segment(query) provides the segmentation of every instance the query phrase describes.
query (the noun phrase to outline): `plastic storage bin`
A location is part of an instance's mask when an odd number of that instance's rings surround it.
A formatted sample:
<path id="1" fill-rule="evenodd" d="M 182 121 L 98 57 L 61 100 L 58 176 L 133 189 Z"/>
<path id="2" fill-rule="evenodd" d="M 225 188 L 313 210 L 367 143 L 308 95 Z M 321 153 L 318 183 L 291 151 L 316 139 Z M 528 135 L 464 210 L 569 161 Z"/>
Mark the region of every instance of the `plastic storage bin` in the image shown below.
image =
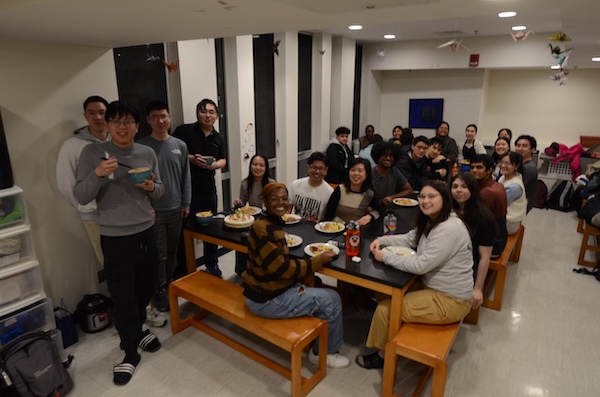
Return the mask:
<path id="1" fill-rule="evenodd" d="M 24 262 L 34 259 L 34 249 L 31 234 L 31 230 L 29 225 L 19 225 L 5 229 L 0 229 L 0 268 L 19 262 L 19 261 Z"/>
<path id="2" fill-rule="evenodd" d="M 24 299 L 32 295 L 43 294 L 43 285 L 40 267 L 36 260 L 32 260 L 27 262 L 3 268 L 0 271 L 0 308 L 16 301 Z"/>
<path id="3" fill-rule="evenodd" d="M 18 224 L 24 224 L 28 222 L 25 204 L 23 197 L 23 190 L 17 186 L 10 187 L 11 188 L 0 190 L 0 228 L 4 228 Z"/>
<path id="4" fill-rule="evenodd" d="M 40 300 L 36 298 L 29 298 L 26 302 L 21 302 L 25 305 L 19 308 L 17 305 L 12 305 L 4 310 L 11 313 L 0 318 L 0 344 L 3 345 L 23 333 L 35 331 L 47 331 L 55 328 L 55 322 L 52 301 L 48 298 Z"/>

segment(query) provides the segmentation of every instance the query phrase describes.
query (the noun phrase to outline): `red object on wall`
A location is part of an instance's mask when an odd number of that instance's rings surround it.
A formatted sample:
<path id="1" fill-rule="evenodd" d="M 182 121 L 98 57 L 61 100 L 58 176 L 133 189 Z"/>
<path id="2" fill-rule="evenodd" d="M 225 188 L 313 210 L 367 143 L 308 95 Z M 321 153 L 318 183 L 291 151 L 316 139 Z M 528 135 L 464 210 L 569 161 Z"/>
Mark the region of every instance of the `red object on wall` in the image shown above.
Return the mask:
<path id="1" fill-rule="evenodd" d="M 469 66 L 472 67 L 477 67 L 479 64 L 479 54 L 471 54 L 470 57 Z"/>

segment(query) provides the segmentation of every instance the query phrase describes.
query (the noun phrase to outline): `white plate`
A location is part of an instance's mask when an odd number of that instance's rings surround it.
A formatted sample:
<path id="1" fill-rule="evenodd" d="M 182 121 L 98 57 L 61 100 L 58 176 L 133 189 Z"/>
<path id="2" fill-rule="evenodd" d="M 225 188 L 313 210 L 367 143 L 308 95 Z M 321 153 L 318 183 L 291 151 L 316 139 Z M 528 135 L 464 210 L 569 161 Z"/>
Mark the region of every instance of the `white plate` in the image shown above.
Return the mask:
<path id="1" fill-rule="evenodd" d="M 345 225 L 342 223 L 330 221 L 327 221 L 323 222 L 319 222 L 315 224 L 315 229 L 320 232 L 328 234 L 335 234 L 343 232 L 345 229 Z"/>
<path id="2" fill-rule="evenodd" d="M 299 223 L 300 222 L 302 218 L 300 215 L 294 214 L 284 214 L 282 217 L 286 225 L 295 224 Z"/>
<path id="3" fill-rule="evenodd" d="M 262 209 L 258 207 L 252 206 L 245 206 L 238 208 L 241 209 L 245 214 L 252 215 L 257 215 L 261 213 L 262 211 Z"/>
<path id="4" fill-rule="evenodd" d="M 289 248 L 294 248 L 302 244 L 303 240 L 300 236 L 293 234 L 289 234 L 287 233 L 285 234 L 287 243 Z"/>
<path id="5" fill-rule="evenodd" d="M 416 252 L 410 248 L 401 246 L 388 246 L 383 248 L 383 249 L 393 253 L 401 256 L 408 257 L 416 254 Z"/>
<path id="6" fill-rule="evenodd" d="M 313 257 L 321 253 L 320 251 L 324 248 L 328 250 L 332 250 L 337 256 L 339 253 L 339 248 L 336 246 L 331 244 L 325 243 L 312 243 L 305 246 L 304 251 L 309 256 Z"/>
<path id="7" fill-rule="evenodd" d="M 410 198 L 397 198 L 393 200 L 393 203 L 399 206 L 406 207 L 413 207 L 418 205 L 418 201 L 414 199 Z"/>
<path id="8" fill-rule="evenodd" d="M 240 221 L 235 219 L 230 215 L 229 215 L 224 218 L 224 222 L 225 226 L 236 229 L 242 229 L 251 226 L 254 221 L 254 217 L 249 215 L 248 214 L 248 219 L 244 221 Z"/>

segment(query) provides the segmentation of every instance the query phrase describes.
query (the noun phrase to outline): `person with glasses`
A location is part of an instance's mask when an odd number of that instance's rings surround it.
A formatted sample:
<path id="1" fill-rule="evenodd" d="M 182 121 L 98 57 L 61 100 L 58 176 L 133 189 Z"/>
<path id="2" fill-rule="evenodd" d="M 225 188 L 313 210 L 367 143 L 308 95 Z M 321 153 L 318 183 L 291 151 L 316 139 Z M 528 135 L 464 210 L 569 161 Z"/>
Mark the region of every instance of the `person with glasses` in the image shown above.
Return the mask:
<path id="1" fill-rule="evenodd" d="M 327 204 L 332 193 L 333 189 L 324 179 L 328 171 L 325 154 L 318 152 L 314 152 L 309 157 L 307 163 L 307 170 L 308 176 L 293 181 L 289 187 L 289 200 L 293 207 L 293 212 L 310 221 L 320 221 L 324 219 Z"/>
<path id="2" fill-rule="evenodd" d="M 425 182 L 429 180 L 429 174 L 427 170 L 427 164 L 426 156 L 429 146 L 429 139 L 424 136 L 417 136 L 413 141 L 411 148 L 406 154 L 405 156 L 401 156 L 395 166 L 400 170 L 411 186 L 413 190 L 419 191 Z"/>
<path id="3" fill-rule="evenodd" d="M 99 227 L 96 221 L 96 211 L 97 207 L 95 199 L 86 205 L 79 204 L 73 195 L 73 189 L 76 179 L 76 173 L 79 160 L 83 148 L 91 143 L 101 143 L 110 140 L 105 115 L 108 103 L 105 99 L 99 96 L 90 96 L 83 102 L 84 117 L 88 124 L 74 131 L 72 136 L 63 143 L 58 154 L 56 166 L 57 188 L 66 201 L 78 210 L 80 218 L 93 249 L 99 264 L 103 265 L 104 260 L 100 243 L 100 236 Z"/>
<path id="4" fill-rule="evenodd" d="M 373 159 L 378 163 L 372 173 L 373 187 L 377 200 L 384 206 L 391 204 L 394 198 L 411 196 L 414 192 L 407 180 L 399 170 L 393 166 L 397 159 L 398 155 L 397 145 L 383 142 L 374 146 L 372 153 Z"/>
<path id="5" fill-rule="evenodd" d="M 217 213 L 217 192 L 215 180 L 216 170 L 224 168 L 226 164 L 224 138 L 215 130 L 214 125 L 220 115 L 217 105 L 211 99 L 204 99 L 198 103 L 196 108 L 197 122 L 190 124 L 185 124 L 176 128 L 173 135 L 186 143 L 189 152 L 188 157 L 190 165 L 192 188 L 192 199 L 188 218 L 194 218 L 196 213 L 200 211 L 212 211 L 213 215 Z M 217 277 L 221 277 L 222 273 L 218 266 L 217 245 L 204 242 L 204 263 L 208 271 Z M 182 241 L 180 240 L 178 259 L 178 265 L 177 274 L 185 274 L 185 252 Z"/>
<path id="6" fill-rule="evenodd" d="M 505 154 L 510 151 L 510 140 L 503 136 L 497 138 L 495 142 L 494 149 L 492 155 L 492 157 L 496 165 L 492 175 L 493 179 L 497 181 L 500 177 L 500 168 L 499 164 L 501 157 Z"/>
<path id="7" fill-rule="evenodd" d="M 112 299 L 115 324 L 120 338 L 120 348 L 125 351 L 125 358 L 113 368 L 113 382 L 119 386 L 129 382 L 141 358 L 137 348 L 150 352 L 156 352 L 161 346 L 158 336 L 148 330 L 143 331 L 142 326 L 146 318 L 146 307 L 154 293 L 158 266 L 158 257 L 154 227 L 155 212 L 151 202 L 160 198 L 164 190 L 160 177 L 157 157 L 150 147 L 133 142 L 139 127 L 139 114 L 136 109 L 121 102 L 112 102 L 107 108 L 105 116 L 111 138 L 109 142 L 87 145 L 82 151 L 77 170 L 77 178 L 73 193 L 78 202 L 84 205 L 96 199 L 98 208 L 97 222 L 100 226 L 101 241 L 107 285 Z M 140 183 L 133 183 L 127 171 L 149 167 L 152 176 Z"/>
<path id="8" fill-rule="evenodd" d="M 284 223 L 281 217 L 289 211 L 288 191 L 285 185 L 280 183 L 269 183 L 261 190 L 266 210 L 266 216 L 255 221 L 250 228 L 248 236 L 248 253 L 247 268 L 242 274 L 244 293 L 249 310 L 259 316 L 270 318 L 292 318 L 304 316 L 312 316 L 328 321 L 328 349 L 326 362 L 329 368 L 347 368 L 350 363 L 347 357 L 338 354 L 343 342 L 343 324 L 341 298 L 335 290 L 328 288 L 313 288 L 305 285 L 305 279 L 334 259 L 335 253 L 325 252 L 308 259 L 295 259 L 290 257 L 285 233 L 282 228 Z M 309 350 L 308 360 L 312 363 L 318 363 L 318 339 Z"/>
<path id="9" fill-rule="evenodd" d="M 151 134 L 139 140 L 138 143 L 148 146 L 153 149 L 157 156 L 160 171 L 165 187 L 163 196 L 159 199 L 152 202 L 156 215 L 155 229 L 159 259 L 158 275 L 154 303 L 157 310 L 163 312 L 169 310 L 169 301 L 167 291 L 168 285 L 171 281 L 176 264 L 178 244 L 181 232 L 182 222 L 189 215 L 191 199 L 191 184 L 187 145 L 182 141 L 169 134 L 171 119 L 167 104 L 161 101 L 151 101 L 146 107 L 146 118 L 151 128 Z M 153 326 L 166 326 L 166 319 L 151 308 L 147 310 L 146 323 Z"/>
<path id="10" fill-rule="evenodd" d="M 403 300 L 402 321 L 406 323 L 448 324 L 460 321 L 469 313 L 472 305 L 473 275 L 473 261 L 471 237 L 466 226 L 453 210 L 452 198 L 448 186 L 440 181 L 431 181 L 424 184 L 418 196 L 419 207 L 414 229 L 404 234 L 379 237 L 371 243 L 370 248 L 375 260 L 400 270 L 420 275 L 421 289 L 407 293 Z M 367 369 L 384 368 L 383 352 L 389 339 L 388 330 L 391 299 L 387 297 L 380 301 L 374 313 L 367 339 L 366 346 L 378 350 L 370 354 L 356 356 L 356 361 L 358 365 Z M 398 255 L 393 251 L 385 249 L 386 246 L 399 246 L 412 248 L 416 253 L 408 256 Z"/>
<path id="11" fill-rule="evenodd" d="M 354 158 L 351 149 L 347 146 L 350 130 L 346 127 L 338 127 L 335 132 L 336 136 L 332 138 L 326 151 L 326 155 L 328 170 L 325 180 L 329 183 L 335 185 L 342 183 L 346 180 L 349 161 Z"/>

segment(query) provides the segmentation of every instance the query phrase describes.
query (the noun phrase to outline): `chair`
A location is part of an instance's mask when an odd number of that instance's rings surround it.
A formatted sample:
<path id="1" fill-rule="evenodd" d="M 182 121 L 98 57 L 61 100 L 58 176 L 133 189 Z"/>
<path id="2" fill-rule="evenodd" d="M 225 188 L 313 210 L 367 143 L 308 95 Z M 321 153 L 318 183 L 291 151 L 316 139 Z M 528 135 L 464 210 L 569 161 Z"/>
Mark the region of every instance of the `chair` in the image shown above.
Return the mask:
<path id="1" fill-rule="evenodd" d="M 579 254 L 578 263 L 581 266 L 596 267 L 596 262 L 592 261 L 585 260 L 585 255 L 588 250 L 593 252 L 600 253 L 600 246 L 596 245 L 597 239 L 600 235 L 600 230 L 596 227 L 590 224 L 585 223 L 583 226 L 583 237 L 581 246 Z M 590 236 L 594 236 L 594 240 L 593 244 L 588 244 Z"/>

